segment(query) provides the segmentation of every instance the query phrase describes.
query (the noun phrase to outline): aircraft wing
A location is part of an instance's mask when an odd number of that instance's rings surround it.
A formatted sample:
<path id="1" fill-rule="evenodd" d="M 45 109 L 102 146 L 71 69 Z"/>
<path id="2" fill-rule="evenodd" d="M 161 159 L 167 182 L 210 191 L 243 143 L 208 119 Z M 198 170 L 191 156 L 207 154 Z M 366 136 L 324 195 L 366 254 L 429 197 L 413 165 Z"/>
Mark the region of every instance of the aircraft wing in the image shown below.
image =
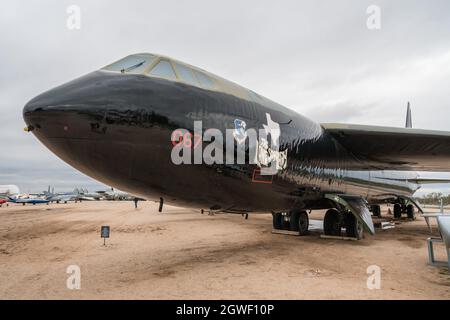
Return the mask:
<path id="1" fill-rule="evenodd" d="M 354 156 L 356 161 L 349 163 L 349 169 L 398 170 L 431 171 L 450 171 L 450 132 L 418 129 L 359 125 L 329 123 L 331 124 L 322 124 L 323 129 L 332 136 L 345 148 Z"/>

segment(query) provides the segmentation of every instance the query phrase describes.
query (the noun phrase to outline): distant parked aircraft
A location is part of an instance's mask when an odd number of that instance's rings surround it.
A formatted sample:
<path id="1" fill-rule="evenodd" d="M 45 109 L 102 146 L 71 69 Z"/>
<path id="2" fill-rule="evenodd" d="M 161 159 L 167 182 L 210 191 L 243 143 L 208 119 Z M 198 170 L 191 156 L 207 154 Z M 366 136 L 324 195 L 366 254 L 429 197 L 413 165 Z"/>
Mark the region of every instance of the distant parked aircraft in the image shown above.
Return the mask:
<path id="1" fill-rule="evenodd" d="M 58 193 L 54 193 L 54 187 L 50 192 L 50 186 L 49 186 L 47 191 L 44 191 L 44 195 L 45 199 L 51 202 L 55 202 L 59 203 L 61 202 L 66 203 L 70 201 L 74 201 L 78 200 L 78 194 L 74 192 Z"/>
<path id="2" fill-rule="evenodd" d="M 74 190 L 75 195 L 76 193 L 78 199 L 81 200 L 88 201 L 101 200 L 102 197 L 103 196 L 96 192 L 91 192 L 91 193 L 86 189 L 81 188 L 77 188 L 75 189 Z"/>
<path id="3" fill-rule="evenodd" d="M 10 202 L 15 203 L 26 205 L 26 204 L 30 204 L 34 205 L 39 204 L 48 204 L 49 202 L 48 200 L 40 198 L 29 198 L 11 197 L 9 196 L 8 198 Z"/>
<path id="4" fill-rule="evenodd" d="M 105 200 L 131 200 L 135 198 L 136 197 L 132 196 L 128 193 L 112 188 L 111 189 L 104 191 L 96 191 L 101 195 L 102 195 Z"/>

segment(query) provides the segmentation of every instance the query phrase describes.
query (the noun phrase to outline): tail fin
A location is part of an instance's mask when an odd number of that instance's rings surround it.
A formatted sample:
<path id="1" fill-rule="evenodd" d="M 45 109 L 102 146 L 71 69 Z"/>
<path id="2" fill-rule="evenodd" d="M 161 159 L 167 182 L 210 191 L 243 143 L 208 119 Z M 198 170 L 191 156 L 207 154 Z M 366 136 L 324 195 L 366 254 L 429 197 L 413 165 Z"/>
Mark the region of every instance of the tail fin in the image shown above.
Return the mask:
<path id="1" fill-rule="evenodd" d="M 407 107 L 406 122 L 405 127 L 408 128 L 412 128 L 412 118 L 411 113 L 410 102 L 408 102 Z"/>

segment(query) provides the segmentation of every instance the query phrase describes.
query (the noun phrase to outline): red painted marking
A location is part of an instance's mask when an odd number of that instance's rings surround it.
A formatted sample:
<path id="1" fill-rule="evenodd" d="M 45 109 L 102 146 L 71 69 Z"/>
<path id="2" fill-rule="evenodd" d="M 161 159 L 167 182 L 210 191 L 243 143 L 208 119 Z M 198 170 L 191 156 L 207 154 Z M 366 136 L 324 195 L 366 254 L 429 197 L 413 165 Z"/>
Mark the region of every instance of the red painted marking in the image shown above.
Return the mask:
<path id="1" fill-rule="evenodd" d="M 272 184 L 273 180 L 273 175 L 261 175 L 261 169 L 257 168 L 259 169 L 254 169 L 252 178 L 252 182 L 257 183 L 268 184 Z"/>
<path id="2" fill-rule="evenodd" d="M 182 143 L 183 139 L 183 134 L 181 130 L 176 130 L 172 132 L 171 139 L 172 145 L 175 146 L 181 143 Z"/>

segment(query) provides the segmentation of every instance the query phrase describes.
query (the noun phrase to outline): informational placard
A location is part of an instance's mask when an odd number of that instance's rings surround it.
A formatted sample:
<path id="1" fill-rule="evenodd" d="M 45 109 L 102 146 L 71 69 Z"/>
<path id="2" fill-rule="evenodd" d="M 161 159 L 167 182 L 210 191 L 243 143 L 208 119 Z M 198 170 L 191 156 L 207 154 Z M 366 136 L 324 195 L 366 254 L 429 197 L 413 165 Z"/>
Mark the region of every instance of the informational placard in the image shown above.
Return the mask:
<path id="1" fill-rule="evenodd" d="M 106 245 L 106 238 L 109 238 L 110 236 L 110 226 L 102 226 L 101 229 L 101 238 L 105 239 L 104 240 L 104 245 Z"/>

